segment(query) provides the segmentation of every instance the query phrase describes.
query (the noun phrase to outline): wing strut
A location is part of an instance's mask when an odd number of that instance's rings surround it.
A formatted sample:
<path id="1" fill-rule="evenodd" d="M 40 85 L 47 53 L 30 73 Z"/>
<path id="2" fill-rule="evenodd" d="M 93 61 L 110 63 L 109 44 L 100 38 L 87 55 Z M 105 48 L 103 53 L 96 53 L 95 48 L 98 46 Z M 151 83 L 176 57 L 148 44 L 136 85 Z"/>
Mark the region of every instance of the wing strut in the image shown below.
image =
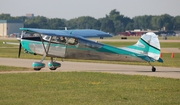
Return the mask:
<path id="1" fill-rule="evenodd" d="M 40 62 L 44 62 L 43 61 L 48 54 L 51 42 L 52 38 L 52 37 L 51 35 L 50 40 L 47 46 L 45 48 L 44 42 L 41 35 L 40 36 L 44 50 L 44 52 L 43 57 L 42 57 Z"/>

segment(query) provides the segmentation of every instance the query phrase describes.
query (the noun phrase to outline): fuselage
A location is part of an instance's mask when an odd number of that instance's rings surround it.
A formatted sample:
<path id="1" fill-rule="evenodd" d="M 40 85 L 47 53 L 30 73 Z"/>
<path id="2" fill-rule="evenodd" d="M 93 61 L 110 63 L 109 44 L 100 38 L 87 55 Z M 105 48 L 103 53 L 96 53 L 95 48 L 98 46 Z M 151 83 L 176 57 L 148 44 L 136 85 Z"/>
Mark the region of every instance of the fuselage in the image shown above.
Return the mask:
<path id="1" fill-rule="evenodd" d="M 41 41 L 40 37 L 29 37 L 25 38 L 22 38 L 21 40 L 21 44 L 25 51 L 32 54 L 43 55 L 46 51 L 47 53 L 46 57 L 47 56 L 52 57 L 63 58 L 78 59 L 97 60 L 102 60 L 121 61 L 143 61 L 143 60 L 135 56 L 133 56 L 134 54 L 133 52 L 127 51 L 126 50 L 122 48 L 118 48 L 111 46 L 88 40 L 84 39 L 78 39 L 78 42 L 74 44 L 72 44 L 65 42 L 53 41 L 49 41 L 45 40 Z M 70 38 L 67 40 L 71 40 Z"/>

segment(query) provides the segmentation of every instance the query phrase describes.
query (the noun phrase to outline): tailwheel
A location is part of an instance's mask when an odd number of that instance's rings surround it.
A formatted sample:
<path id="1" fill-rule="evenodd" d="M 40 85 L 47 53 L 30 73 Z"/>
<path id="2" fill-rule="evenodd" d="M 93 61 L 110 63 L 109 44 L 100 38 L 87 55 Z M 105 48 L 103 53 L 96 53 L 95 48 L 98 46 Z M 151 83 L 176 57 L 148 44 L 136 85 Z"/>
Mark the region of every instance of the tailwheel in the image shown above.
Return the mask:
<path id="1" fill-rule="evenodd" d="M 38 71 L 42 69 L 41 68 L 45 67 L 45 64 L 40 62 L 34 62 L 33 61 L 32 66 L 34 69 L 34 70 Z"/>
<path id="2" fill-rule="evenodd" d="M 151 64 L 152 63 L 148 62 L 150 66 L 151 65 L 152 67 L 152 72 L 156 72 L 156 68 L 152 65 Z"/>
<path id="3" fill-rule="evenodd" d="M 153 65 L 152 67 L 152 72 L 155 72 L 156 70 L 156 69 Z"/>
<path id="4" fill-rule="evenodd" d="M 50 62 L 49 61 L 48 66 L 50 70 L 55 70 L 59 67 L 61 67 L 61 64 L 57 62 Z"/>

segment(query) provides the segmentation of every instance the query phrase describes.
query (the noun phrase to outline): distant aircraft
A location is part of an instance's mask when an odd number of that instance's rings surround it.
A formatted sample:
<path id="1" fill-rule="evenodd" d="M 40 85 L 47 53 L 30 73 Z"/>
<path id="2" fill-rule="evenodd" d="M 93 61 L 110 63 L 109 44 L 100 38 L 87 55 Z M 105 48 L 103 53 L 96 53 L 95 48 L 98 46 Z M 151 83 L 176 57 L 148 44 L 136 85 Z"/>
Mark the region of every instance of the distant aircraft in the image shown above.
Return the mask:
<path id="1" fill-rule="evenodd" d="M 43 62 L 46 56 L 52 58 L 48 64 L 49 69 L 52 70 L 56 70 L 59 66 L 60 68 L 61 64 L 57 62 L 54 61 L 53 58 L 63 58 L 78 59 L 99 60 L 120 61 L 126 61 L 143 62 L 147 62 L 152 66 L 152 72 L 156 72 L 156 68 L 152 65 L 149 63 L 152 62 L 156 62 L 154 61 L 163 62 L 163 61 L 160 57 L 160 46 L 158 38 L 156 34 L 152 33 L 147 33 L 143 35 L 142 36 L 138 41 L 136 44 L 129 46 L 121 48 L 119 48 L 103 44 L 85 38 L 96 37 L 111 37 L 111 35 L 102 31 L 90 29 L 68 30 L 51 30 L 45 29 L 25 28 L 19 28 L 22 32 L 20 40 L 18 57 L 20 57 L 21 47 L 23 47 L 25 51 L 25 52 L 36 55 L 42 55 L 42 59 L 38 62 L 34 62 L 33 61 L 32 66 L 35 70 L 39 70 L 44 67 L 46 66 Z"/>

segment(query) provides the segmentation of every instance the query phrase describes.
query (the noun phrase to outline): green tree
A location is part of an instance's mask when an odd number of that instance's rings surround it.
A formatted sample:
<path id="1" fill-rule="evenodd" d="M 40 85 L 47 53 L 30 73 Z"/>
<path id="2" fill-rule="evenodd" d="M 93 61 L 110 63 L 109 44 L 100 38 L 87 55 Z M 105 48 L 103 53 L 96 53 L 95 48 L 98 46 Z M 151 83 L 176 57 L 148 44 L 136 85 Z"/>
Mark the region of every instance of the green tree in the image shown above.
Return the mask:
<path id="1" fill-rule="evenodd" d="M 125 17 L 125 16 L 120 14 L 120 12 L 115 9 L 111 11 L 110 10 L 109 17 L 112 21 L 113 21 L 115 30 L 114 33 L 117 33 L 121 31 L 125 31 L 125 29 L 128 23 L 131 22 L 131 19 L 127 17 Z"/>
<path id="2" fill-rule="evenodd" d="M 120 12 L 115 9 L 112 9 L 109 14 L 104 17 L 99 19 L 95 19 L 94 17 L 88 16 L 83 16 L 76 18 L 68 20 L 57 18 L 47 18 L 43 16 L 39 16 L 32 18 L 28 18 L 24 16 L 14 17 L 10 16 L 10 14 L 0 14 L 0 20 L 22 20 L 24 23 L 24 27 L 31 28 L 36 28 L 55 29 L 63 29 L 61 28 L 67 27 L 73 29 L 96 29 L 111 33 L 115 34 L 119 32 L 127 30 L 140 29 L 149 29 L 156 30 L 161 29 L 165 26 L 166 30 L 180 30 L 180 16 L 173 17 L 168 14 L 158 15 L 154 16 L 150 15 L 138 16 L 134 17 L 131 19 L 128 17 L 123 16 L 125 15 L 120 14 Z"/>
<path id="3" fill-rule="evenodd" d="M 14 18 L 9 15 L 11 14 L 0 14 L 0 20 L 13 20 Z"/>
<path id="4" fill-rule="evenodd" d="M 62 29 L 60 28 L 65 27 L 65 22 L 61 19 L 55 18 L 51 18 L 53 19 L 47 19 L 47 23 L 49 28 L 52 29 Z"/>
<path id="5" fill-rule="evenodd" d="M 173 20 L 174 21 L 173 17 L 168 14 L 163 14 L 165 15 L 161 15 L 160 18 L 161 27 L 163 28 L 164 26 L 166 29 L 167 30 L 172 30 L 174 27 L 173 22 L 174 24 Z"/>
<path id="6" fill-rule="evenodd" d="M 150 20 L 151 25 L 150 29 L 154 30 L 161 29 L 161 23 L 160 25 L 161 21 L 160 23 L 160 17 L 158 16 L 152 16 L 151 21 Z"/>
<path id="7" fill-rule="evenodd" d="M 100 30 L 111 33 L 114 33 L 115 32 L 114 23 L 110 18 L 109 20 L 109 16 L 108 18 L 107 14 L 105 18 L 101 18 L 99 19 L 101 23 L 101 25 Z"/>
<path id="8" fill-rule="evenodd" d="M 100 21 L 92 17 L 88 16 L 82 16 L 77 18 L 71 19 L 67 22 L 66 23 L 67 26 L 72 28 L 79 29 L 100 29 L 101 24 Z"/>
<path id="9" fill-rule="evenodd" d="M 180 30 L 180 16 L 176 16 L 174 19 L 174 30 Z"/>
<path id="10" fill-rule="evenodd" d="M 25 27 L 38 28 L 49 28 L 47 22 L 47 18 L 42 16 L 36 16 L 38 17 L 31 18 L 27 18 L 25 21 Z"/>

